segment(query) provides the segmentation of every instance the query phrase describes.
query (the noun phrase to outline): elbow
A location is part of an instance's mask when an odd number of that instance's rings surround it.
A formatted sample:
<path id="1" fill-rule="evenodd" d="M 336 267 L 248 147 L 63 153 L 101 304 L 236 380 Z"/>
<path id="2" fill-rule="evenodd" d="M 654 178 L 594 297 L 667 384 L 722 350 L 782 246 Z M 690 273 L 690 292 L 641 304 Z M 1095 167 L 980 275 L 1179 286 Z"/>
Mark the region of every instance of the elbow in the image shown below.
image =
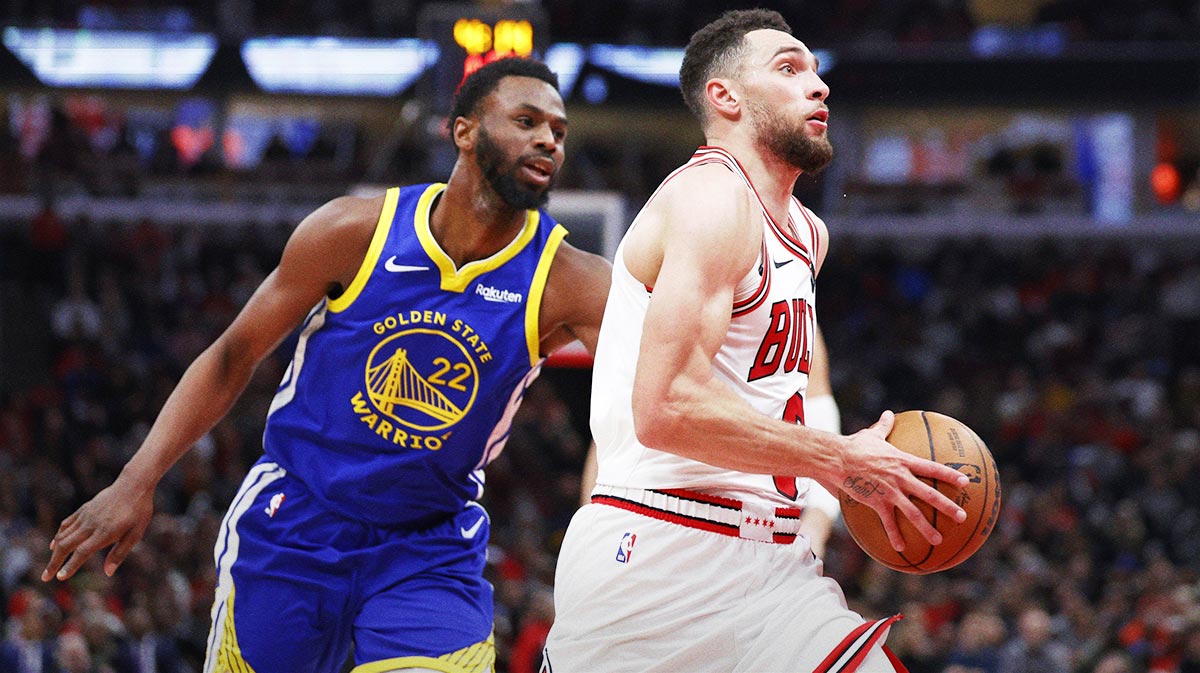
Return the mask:
<path id="1" fill-rule="evenodd" d="M 678 403 L 667 397 L 644 394 L 640 394 L 636 388 L 633 399 L 633 421 L 636 438 L 640 444 L 649 448 L 669 451 L 675 443 L 682 439 L 685 416 L 681 411 Z"/>
<path id="2" fill-rule="evenodd" d="M 218 338 L 209 348 L 206 353 L 210 360 L 215 381 L 219 387 L 231 387 L 239 389 L 246 384 L 256 369 L 257 361 L 250 346 L 226 334 Z"/>

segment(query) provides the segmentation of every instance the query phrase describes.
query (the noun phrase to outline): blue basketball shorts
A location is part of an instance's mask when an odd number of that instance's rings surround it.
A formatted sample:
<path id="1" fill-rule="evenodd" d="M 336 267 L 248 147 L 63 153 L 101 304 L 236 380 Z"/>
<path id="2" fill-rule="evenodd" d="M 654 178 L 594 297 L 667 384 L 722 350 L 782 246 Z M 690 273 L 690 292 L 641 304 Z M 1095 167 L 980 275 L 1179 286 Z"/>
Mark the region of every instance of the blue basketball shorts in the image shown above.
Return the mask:
<path id="1" fill-rule="evenodd" d="M 455 673 L 493 672 L 495 653 L 492 637 L 493 589 L 483 576 L 490 523 L 482 507 L 471 503 L 460 513 L 425 530 L 384 529 L 344 517 L 329 510 L 282 467 L 263 458 L 251 469 L 224 518 L 215 549 L 217 583 L 204 673 L 340 673 L 353 644 L 355 673 L 377 673 L 394 669 L 420 667 Z"/>

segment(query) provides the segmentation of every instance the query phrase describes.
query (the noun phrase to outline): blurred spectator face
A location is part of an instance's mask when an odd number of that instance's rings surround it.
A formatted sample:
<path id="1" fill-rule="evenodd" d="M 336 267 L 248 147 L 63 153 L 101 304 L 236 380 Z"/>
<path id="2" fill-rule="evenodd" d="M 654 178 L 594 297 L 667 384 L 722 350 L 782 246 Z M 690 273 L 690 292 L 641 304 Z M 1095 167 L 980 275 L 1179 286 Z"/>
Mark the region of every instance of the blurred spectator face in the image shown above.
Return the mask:
<path id="1" fill-rule="evenodd" d="M 80 634 L 70 633 L 60 636 L 57 657 L 60 666 L 65 673 L 87 673 L 91 667 L 91 657 L 85 640 Z"/>
<path id="2" fill-rule="evenodd" d="M 125 625 L 131 637 L 140 640 L 152 631 L 152 626 L 151 615 L 147 609 L 140 605 L 129 608 L 125 614 Z"/>
<path id="3" fill-rule="evenodd" d="M 529 619 L 540 620 L 547 623 L 553 622 L 554 616 L 554 611 L 553 592 L 547 589 L 539 589 L 534 591 L 530 599 L 530 604 L 528 616 Z"/>
<path id="4" fill-rule="evenodd" d="M 47 619 L 50 606 L 47 600 L 41 596 L 30 593 L 30 602 L 20 620 L 20 636 L 24 641 L 35 642 L 45 639 L 48 633 L 48 626 Z"/>
<path id="5" fill-rule="evenodd" d="M 527 595 L 527 588 L 526 584 L 523 580 L 519 579 L 500 578 L 496 586 L 496 593 L 498 601 L 510 606 L 520 606 L 525 603 Z"/>
<path id="6" fill-rule="evenodd" d="M 959 647 L 966 652 L 977 652 L 986 648 L 998 646 L 1004 639 L 1004 624 L 998 615 L 980 612 L 971 612 L 965 616 L 959 630 Z"/>
<path id="7" fill-rule="evenodd" d="M 83 618 L 80 625 L 80 632 L 88 647 L 94 649 L 99 649 L 107 646 L 111 638 L 111 633 L 102 616 L 94 613 L 86 613 Z"/>
<path id="8" fill-rule="evenodd" d="M 78 604 L 80 611 L 84 612 L 101 611 L 105 610 L 104 600 L 100 593 L 91 589 L 80 592 L 78 599 Z"/>
<path id="9" fill-rule="evenodd" d="M 1050 639 L 1051 631 L 1051 621 L 1049 616 L 1043 609 L 1027 609 L 1021 616 L 1019 622 L 1019 630 L 1022 638 L 1031 647 L 1035 648 L 1044 644 Z"/>
<path id="10" fill-rule="evenodd" d="M 1128 656 L 1122 653 L 1117 652 L 1113 652 L 1104 656 L 1097 664 L 1094 673 L 1132 673 L 1133 670 Z"/>

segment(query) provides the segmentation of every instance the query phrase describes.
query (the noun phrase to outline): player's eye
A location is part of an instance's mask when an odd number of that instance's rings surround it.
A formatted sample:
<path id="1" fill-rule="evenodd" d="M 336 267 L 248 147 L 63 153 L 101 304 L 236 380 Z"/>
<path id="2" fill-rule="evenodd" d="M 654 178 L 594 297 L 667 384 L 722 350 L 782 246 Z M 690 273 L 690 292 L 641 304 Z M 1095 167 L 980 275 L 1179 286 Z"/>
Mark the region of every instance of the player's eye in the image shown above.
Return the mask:
<path id="1" fill-rule="evenodd" d="M 525 127 L 530 128 L 534 125 L 532 118 L 526 116 L 522 116 L 515 119 L 519 124 Z"/>
<path id="2" fill-rule="evenodd" d="M 790 64 L 784 64 L 780 69 L 784 72 L 788 74 L 795 74 L 796 72 L 795 68 Z"/>

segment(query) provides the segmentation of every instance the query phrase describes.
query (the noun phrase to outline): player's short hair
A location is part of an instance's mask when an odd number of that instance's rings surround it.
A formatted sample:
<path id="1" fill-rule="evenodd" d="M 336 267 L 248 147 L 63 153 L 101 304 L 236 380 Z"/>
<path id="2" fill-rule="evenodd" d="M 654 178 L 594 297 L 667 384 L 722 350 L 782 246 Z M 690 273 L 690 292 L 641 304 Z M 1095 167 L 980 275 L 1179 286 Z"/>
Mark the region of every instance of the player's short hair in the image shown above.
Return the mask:
<path id="1" fill-rule="evenodd" d="M 480 102 L 496 89 L 502 79 L 509 76 L 531 77 L 542 80 L 558 90 L 558 76 L 542 62 L 530 58 L 510 57 L 494 61 L 471 73 L 461 84 L 455 95 L 447 121 L 447 127 L 452 133 L 455 120 L 459 117 L 469 117 L 477 114 Z"/>
<path id="2" fill-rule="evenodd" d="M 705 97 L 705 84 L 714 77 L 735 75 L 738 71 L 747 33 L 758 29 L 773 29 L 791 34 L 791 28 L 781 14 L 772 10 L 755 9 L 728 11 L 693 34 L 686 48 L 680 71 L 680 89 L 687 107 L 704 123 L 709 113 Z"/>

